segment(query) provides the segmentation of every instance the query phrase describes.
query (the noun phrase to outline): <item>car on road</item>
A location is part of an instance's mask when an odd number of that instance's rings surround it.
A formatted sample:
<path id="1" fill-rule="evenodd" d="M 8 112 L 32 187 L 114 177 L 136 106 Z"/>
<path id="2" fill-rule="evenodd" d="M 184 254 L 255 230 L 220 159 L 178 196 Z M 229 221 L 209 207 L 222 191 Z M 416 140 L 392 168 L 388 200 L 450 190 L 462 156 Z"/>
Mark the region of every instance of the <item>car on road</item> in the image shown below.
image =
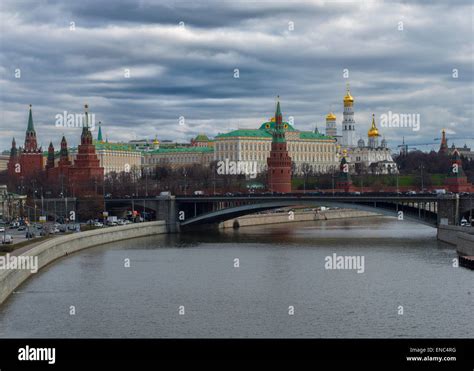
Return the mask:
<path id="1" fill-rule="evenodd" d="M 2 235 L 1 238 L 2 244 L 12 244 L 13 242 L 13 238 L 12 236 L 7 234 L 8 235 Z"/>
<path id="2" fill-rule="evenodd" d="M 17 230 L 19 231 L 23 231 L 26 230 L 26 226 L 22 225 L 23 226 L 19 226 Z"/>
<path id="3" fill-rule="evenodd" d="M 462 218 L 460 225 L 462 226 L 466 226 L 464 227 L 470 226 L 469 222 L 464 218 Z"/>
<path id="4" fill-rule="evenodd" d="M 5 232 L 5 228 L 4 227 L 0 227 L 0 233 L 4 233 Z"/>
<path id="5" fill-rule="evenodd" d="M 99 227 L 99 228 L 104 226 L 103 223 L 99 222 L 96 222 L 92 225 L 95 227 Z"/>

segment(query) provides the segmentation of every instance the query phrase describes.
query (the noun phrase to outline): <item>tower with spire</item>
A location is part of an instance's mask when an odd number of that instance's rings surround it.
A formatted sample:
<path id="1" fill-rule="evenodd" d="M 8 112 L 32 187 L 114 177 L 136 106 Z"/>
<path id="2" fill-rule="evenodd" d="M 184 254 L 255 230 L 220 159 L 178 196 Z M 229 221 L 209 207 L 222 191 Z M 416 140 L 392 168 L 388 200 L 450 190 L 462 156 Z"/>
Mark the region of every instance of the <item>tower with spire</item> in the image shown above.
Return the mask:
<path id="1" fill-rule="evenodd" d="M 379 145 L 379 133 L 375 123 L 375 117 L 373 113 L 372 118 L 372 122 L 371 127 L 368 132 L 368 146 L 371 148 L 377 148 Z"/>
<path id="2" fill-rule="evenodd" d="M 12 145 L 11 147 L 9 160 L 7 165 L 7 169 L 8 173 L 10 179 L 14 179 L 17 174 L 16 173 L 16 169 L 20 166 L 19 159 L 19 154 L 18 150 L 16 146 L 16 141 L 14 137 L 13 137 L 12 141 Z"/>
<path id="3" fill-rule="evenodd" d="M 48 156 L 46 168 L 46 174 L 49 181 L 58 183 L 61 182 L 62 186 L 67 185 L 67 181 L 69 174 L 69 170 L 71 166 L 71 162 L 69 158 L 67 143 L 65 136 L 63 135 L 61 142 L 61 148 L 59 154 L 59 161 L 55 164 L 55 156 L 54 147 L 51 142 L 48 149 Z"/>
<path id="4" fill-rule="evenodd" d="M 449 148 L 448 147 L 448 142 L 446 136 L 446 132 L 444 128 L 442 131 L 442 136 L 440 146 L 438 153 L 447 155 L 448 153 Z"/>
<path id="5" fill-rule="evenodd" d="M 46 167 L 47 172 L 55 167 L 55 158 L 54 147 L 52 141 L 51 141 L 48 148 L 48 153 Z"/>
<path id="6" fill-rule="evenodd" d="M 102 132 L 101 126 L 101 122 L 99 120 L 99 127 L 98 131 L 97 142 L 100 144 L 104 143 Z"/>
<path id="7" fill-rule="evenodd" d="M 467 177 L 463 169 L 461 157 L 457 149 L 456 148 L 451 156 L 451 165 L 450 170 L 445 179 L 444 183 L 446 187 L 449 191 L 454 193 L 465 192 L 471 192 L 474 190 L 474 186 L 468 182 Z"/>
<path id="8" fill-rule="evenodd" d="M 336 185 L 337 189 L 343 190 L 345 192 L 350 192 L 354 189 L 353 188 L 351 177 L 350 175 L 349 164 L 346 159 L 347 153 L 346 149 L 345 151 L 344 149 L 343 153 L 339 168 L 339 172 Z"/>
<path id="9" fill-rule="evenodd" d="M 286 139 L 279 99 L 278 98 L 275 115 L 275 125 L 272 134 L 272 139 L 270 155 L 267 159 L 268 173 L 268 188 L 271 192 L 286 193 L 291 193 L 291 172 L 292 164 L 290 156 L 288 154 Z"/>
<path id="10" fill-rule="evenodd" d="M 346 94 L 343 99 L 344 109 L 343 113 L 342 130 L 342 141 L 341 143 L 343 147 L 352 147 L 357 145 L 356 136 L 354 114 L 353 106 L 354 102 L 354 98 L 350 95 L 349 84 L 347 84 L 346 90 Z"/>
<path id="11" fill-rule="evenodd" d="M 31 104 L 30 103 L 27 128 L 25 136 L 24 147 L 17 150 L 16 147 L 16 142 L 13 138 L 10 154 L 9 165 L 8 163 L 9 174 L 15 177 L 33 177 L 43 170 L 43 156 L 41 147 L 38 147 L 35 128 L 34 127 Z"/>
<path id="12" fill-rule="evenodd" d="M 89 129 L 88 105 L 86 103 L 85 108 L 85 117 L 84 124 L 81 135 L 81 143 L 78 147 L 78 151 L 73 165 L 69 169 L 69 182 L 71 187 L 73 188 L 72 193 L 75 195 L 89 196 L 94 195 L 99 188 L 103 181 L 104 175 L 104 168 L 100 166 L 100 161 L 97 155 L 91 132 Z"/>

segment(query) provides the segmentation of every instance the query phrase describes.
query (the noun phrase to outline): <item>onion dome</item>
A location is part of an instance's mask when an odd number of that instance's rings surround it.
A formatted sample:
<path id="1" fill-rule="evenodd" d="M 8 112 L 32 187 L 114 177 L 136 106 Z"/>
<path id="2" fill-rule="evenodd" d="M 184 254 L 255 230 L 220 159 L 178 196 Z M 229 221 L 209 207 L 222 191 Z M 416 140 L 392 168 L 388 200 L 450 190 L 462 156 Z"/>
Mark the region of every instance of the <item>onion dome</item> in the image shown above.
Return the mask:
<path id="1" fill-rule="evenodd" d="M 372 123 L 371 127 L 368 132 L 368 136 L 371 137 L 378 137 L 379 135 L 378 129 L 376 128 L 374 115 L 373 113 Z"/>
<path id="2" fill-rule="evenodd" d="M 363 139 L 362 138 L 358 140 L 358 147 L 362 148 L 363 147 L 365 146 L 365 143 Z"/>
<path id="3" fill-rule="evenodd" d="M 347 84 L 347 87 L 346 94 L 343 99 L 344 103 L 345 106 L 352 105 L 354 101 L 354 98 L 351 96 L 349 88 L 349 84 Z"/>
<path id="4" fill-rule="evenodd" d="M 335 121 L 336 119 L 336 115 L 335 117 L 334 113 L 330 112 L 326 117 L 326 120 L 329 121 Z"/>

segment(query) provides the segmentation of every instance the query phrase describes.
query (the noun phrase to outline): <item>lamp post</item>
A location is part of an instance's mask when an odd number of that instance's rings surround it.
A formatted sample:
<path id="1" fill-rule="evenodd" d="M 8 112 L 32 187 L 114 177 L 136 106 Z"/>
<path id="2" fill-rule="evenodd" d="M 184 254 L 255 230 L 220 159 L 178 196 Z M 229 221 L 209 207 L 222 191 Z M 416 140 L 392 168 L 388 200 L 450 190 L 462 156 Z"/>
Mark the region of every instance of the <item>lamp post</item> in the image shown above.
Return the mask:
<path id="1" fill-rule="evenodd" d="M 424 183 L 423 172 L 424 164 L 422 164 L 420 165 L 421 175 L 421 192 L 424 192 Z"/>
<path id="2" fill-rule="evenodd" d="M 187 193 L 187 171 L 185 167 L 183 168 L 184 182 L 184 194 L 186 197 Z"/>
<path id="3" fill-rule="evenodd" d="M 397 165 L 396 180 L 396 186 L 397 196 L 399 192 L 399 170 Z"/>
<path id="4" fill-rule="evenodd" d="M 334 186 L 335 188 L 334 181 L 334 169 L 336 168 L 332 167 L 332 172 L 331 176 L 332 184 L 332 193 L 333 197 L 335 195 L 335 191 Z"/>

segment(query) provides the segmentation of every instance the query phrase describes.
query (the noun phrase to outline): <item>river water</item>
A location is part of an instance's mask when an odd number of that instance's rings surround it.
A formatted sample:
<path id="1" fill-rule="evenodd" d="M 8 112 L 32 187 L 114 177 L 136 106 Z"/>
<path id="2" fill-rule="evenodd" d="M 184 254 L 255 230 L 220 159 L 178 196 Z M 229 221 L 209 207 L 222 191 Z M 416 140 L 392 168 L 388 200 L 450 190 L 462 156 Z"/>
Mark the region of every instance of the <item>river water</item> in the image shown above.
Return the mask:
<path id="1" fill-rule="evenodd" d="M 434 228 L 386 217 L 366 218 L 260 226 L 214 232 L 204 230 L 198 234 L 164 235 L 125 241 L 88 249 L 59 260 L 42 270 L 18 288 L 0 308 L 0 337 L 226 337 L 294 337 L 333 338 L 474 337 L 474 271 L 452 266 L 457 254 L 452 247 L 437 241 Z M 353 269 L 326 269 L 326 256 L 363 256 L 363 273 Z"/>

